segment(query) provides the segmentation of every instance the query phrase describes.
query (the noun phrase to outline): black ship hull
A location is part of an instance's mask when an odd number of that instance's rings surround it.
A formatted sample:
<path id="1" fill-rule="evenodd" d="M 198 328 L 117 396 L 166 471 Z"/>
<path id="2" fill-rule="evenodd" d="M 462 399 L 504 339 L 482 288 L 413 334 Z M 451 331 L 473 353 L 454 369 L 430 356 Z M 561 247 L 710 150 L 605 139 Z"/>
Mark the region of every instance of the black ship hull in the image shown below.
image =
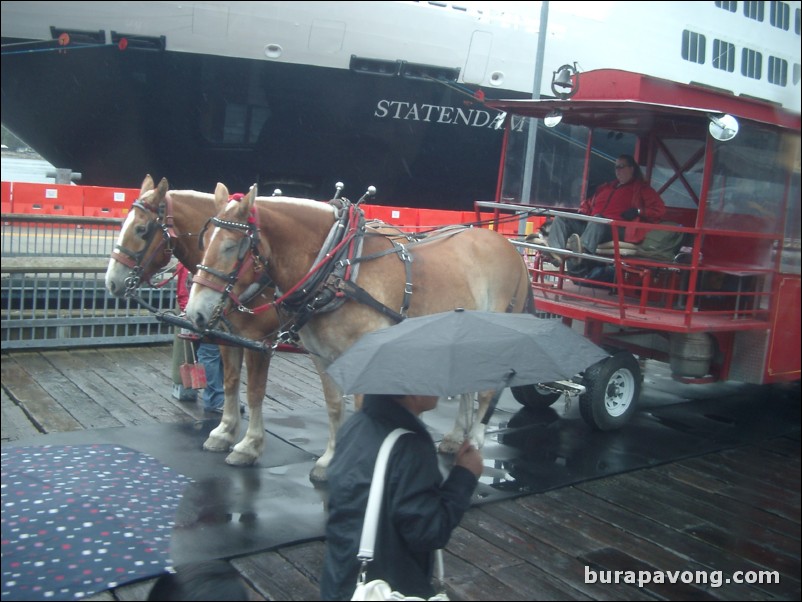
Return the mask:
<path id="1" fill-rule="evenodd" d="M 502 138 L 497 112 L 484 106 L 469 90 L 430 79 L 188 53 L 118 49 L 112 45 L 2 54 L 3 123 L 56 167 L 81 172 L 81 185 L 137 187 L 146 173 L 169 179 L 171 187 L 211 191 L 219 181 L 233 190 L 245 190 L 256 181 L 265 195 L 280 187 L 283 193 L 321 199 L 331 198 L 337 181 L 345 183 L 344 195 L 355 200 L 372 184 L 378 191 L 374 203 L 447 209 L 472 209 L 474 201 L 494 198 Z M 509 91 L 493 90 L 487 98 L 522 97 Z"/>

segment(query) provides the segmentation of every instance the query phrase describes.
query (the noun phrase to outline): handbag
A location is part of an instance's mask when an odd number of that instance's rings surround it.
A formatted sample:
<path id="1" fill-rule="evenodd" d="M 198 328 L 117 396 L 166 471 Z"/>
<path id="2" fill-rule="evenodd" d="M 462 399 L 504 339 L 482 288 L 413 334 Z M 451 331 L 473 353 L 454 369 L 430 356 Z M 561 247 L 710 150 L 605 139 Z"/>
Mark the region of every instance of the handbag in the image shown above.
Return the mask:
<path id="1" fill-rule="evenodd" d="M 207 385 L 207 381 L 205 367 L 201 364 L 197 362 L 195 357 L 194 346 L 191 341 L 186 341 L 184 344 L 190 348 L 192 357 L 192 362 L 187 361 L 179 366 L 179 373 L 181 377 L 183 386 L 188 389 L 205 389 Z M 185 357 L 186 360 L 191 359 Z"/>
<path id="2" fill-rule="evenodd" d="M 409 600 L 420 601 L 427 600 L 421 597 L 407 596 L 392 589 L 386 581 L 379 579 L 366 582 L 366 572 L 367 564 L 373 559 L 379 516 L 383 494 L 386 468 L 389 456 L 393 446 L 399 437 L 412 431 L 402 428 L 398 428 L 387 435 L 380 448 L 375 464 L 357 557 L 361 562 L 361 567 L 354 593 L 350 599 L 353 601 Z M 442 550 L 438 549 L 435 553 L 435 575 L 438 583 L 442 588 L 443 572 Z M 448 601 L 447 593 L 443 591 L 428 599 L 432 601 Z"/>

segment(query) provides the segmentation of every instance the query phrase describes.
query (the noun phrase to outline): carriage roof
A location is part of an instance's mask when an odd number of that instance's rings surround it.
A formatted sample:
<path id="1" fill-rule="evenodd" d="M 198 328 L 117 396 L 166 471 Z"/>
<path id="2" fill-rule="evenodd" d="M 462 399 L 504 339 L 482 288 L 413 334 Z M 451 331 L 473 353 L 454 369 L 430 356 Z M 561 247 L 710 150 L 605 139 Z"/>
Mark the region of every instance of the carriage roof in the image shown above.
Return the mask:
<path id="1" fill-rule="evenodd" d="M 725 91 L 683 84 L 627 71 L 611 69 L 602 69 L 582 73 L 577 76 L 579 83 L 575 96 L 569 99 L 517 100 L 496 100 L 487 102 L 488 107 L 522 116 L 543 118 L 553 111 L 562 113 L 563 123 L 606 128 L 629 132 L 639 132 L 664 126 L 676 127 L 684 122 L 698 124 L 700 119 L 707 119 L 708 115 L 730 114 L 736 117 L 796 131 L 800 131 L 800 116 L 762 100 L 733 95 Z"/>

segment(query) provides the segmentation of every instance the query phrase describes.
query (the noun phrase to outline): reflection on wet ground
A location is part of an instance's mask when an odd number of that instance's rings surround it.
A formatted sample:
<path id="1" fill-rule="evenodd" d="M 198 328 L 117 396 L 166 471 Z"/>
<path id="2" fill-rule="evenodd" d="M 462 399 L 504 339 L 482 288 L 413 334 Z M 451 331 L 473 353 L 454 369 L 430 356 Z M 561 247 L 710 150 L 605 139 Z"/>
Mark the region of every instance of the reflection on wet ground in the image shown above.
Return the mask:
<path id="1" fill-rule="evenodd" d="M 642 398 L 642 409 L 627 427 L 613 432 L 593 432 L 580 417 L 577 405 L 558 400 L 551 408 L 536 411 L 522 408 L 506 390 L 488 426 L 488 434 L 484 448 L 485 468 L 474 502 L 484 504 L 516 496 L 541 492 L 592 479 L 672 461 L 799 430 L 800 405 L 793 391 L 733 384 L 689 386 L 676 383 L 652 369 Z M 256 466 L 235 468 L 225 464 L 225 454 L 201 452 L 202 444 L 217 420 L 52 434 L 37 439 L 35 445 L 113 443 L 144 452 L 191 479 L 179 504 L 170 552 L 174 563 L 217 557 L 232 557 L 322 537 L 325 521 L 326 488 L 313 486 L 308 477 L 316 457 L 323 453 L 328 435 L 325 411 L 271 416 L 266 423 L 268 437 L 265 451 Z M 452 428 L 458 402 L 445 400 L 423 417 L 436 441 Z M 444 471 L 451 457 L 442 455 Z M 16 445 L 32 445 L 20 440 Z"/>

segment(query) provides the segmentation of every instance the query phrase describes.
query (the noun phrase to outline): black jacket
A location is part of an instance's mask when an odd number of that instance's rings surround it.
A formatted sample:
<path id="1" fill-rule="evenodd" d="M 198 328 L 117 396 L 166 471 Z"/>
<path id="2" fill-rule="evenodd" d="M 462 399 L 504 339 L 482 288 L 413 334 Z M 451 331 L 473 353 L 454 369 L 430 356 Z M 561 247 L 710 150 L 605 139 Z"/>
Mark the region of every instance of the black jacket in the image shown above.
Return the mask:
<path id="1" fill-rule="evenodd" d="M 400 427 L 414 432 L 400 437 L 390 455 L 373 561 L 368 565 L 367 580 L 379 578 L 388 581 L 392 588 L 405 594 L 428 598 L 435 594 L 431 583 L 433 571 L 433 551 L 446 545 L 452 532 L 468 508 L 478 479 L 464 467 L 454 466 L 444 482 L 440 471 L 434 442 L 422 422 L 389 396 L 366 395 L 362 410 L 349 418 L 338 433 L 336 451 L 328 470 L 329 516 L 326 528 L 326 551 L 321 582 L 322 600 L 351 600 L 360 567 L 357 554 L 375 461 L 381 443 L 393 429 Z"/>

